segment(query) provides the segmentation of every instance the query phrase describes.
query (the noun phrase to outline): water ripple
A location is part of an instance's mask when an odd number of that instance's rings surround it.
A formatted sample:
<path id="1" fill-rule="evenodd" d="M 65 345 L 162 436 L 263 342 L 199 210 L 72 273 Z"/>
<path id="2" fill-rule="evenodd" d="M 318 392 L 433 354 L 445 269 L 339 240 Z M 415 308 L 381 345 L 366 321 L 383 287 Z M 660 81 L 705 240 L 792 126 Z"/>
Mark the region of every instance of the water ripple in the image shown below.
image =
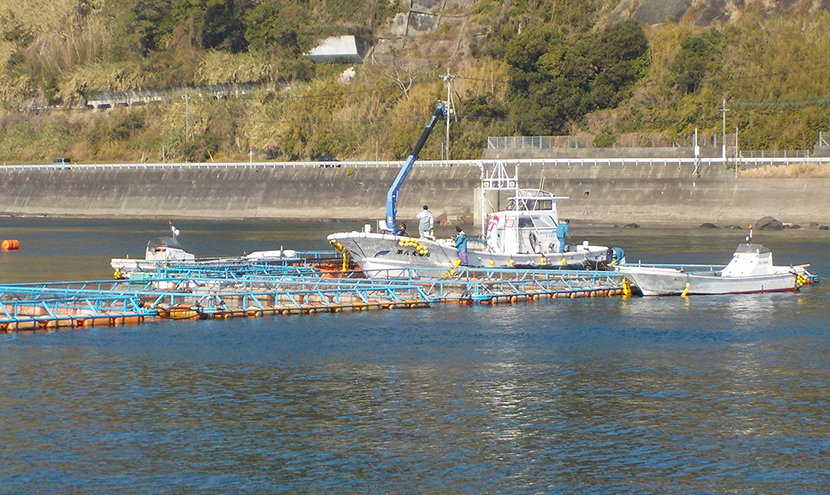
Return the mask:
<path id="1" fill-rule="evenodd" d="M 736 298 L 657 298 L 560 300 L 488 308 L 451 306 L 421 311 L 376 312 L 197 322 L 168 322 L 131 327 L 0 335 L 0 493 L 360 493 L 572 493 L 577 494 L 822 493 L 830 486 L 828 385 L 830 378 L 829 290 L 819 286 L 797 294 L 768 294 Z"/>

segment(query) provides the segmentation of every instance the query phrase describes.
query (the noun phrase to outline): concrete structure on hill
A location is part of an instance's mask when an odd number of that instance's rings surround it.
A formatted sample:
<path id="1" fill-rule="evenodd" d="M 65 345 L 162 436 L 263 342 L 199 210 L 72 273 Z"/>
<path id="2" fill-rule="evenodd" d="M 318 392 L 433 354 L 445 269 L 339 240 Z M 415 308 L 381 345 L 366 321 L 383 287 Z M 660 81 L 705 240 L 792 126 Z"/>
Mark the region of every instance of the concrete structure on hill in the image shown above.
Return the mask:
<path id="1" fill-rule="evenodd" d="M 323 40 L 319 45 L 303 56 L 313 62 L 318 63 L 331 62 L 361 64 L 366 51 L 365 44 L 353 35 L 343 35 L 345 36 L 331 37 Z"/>

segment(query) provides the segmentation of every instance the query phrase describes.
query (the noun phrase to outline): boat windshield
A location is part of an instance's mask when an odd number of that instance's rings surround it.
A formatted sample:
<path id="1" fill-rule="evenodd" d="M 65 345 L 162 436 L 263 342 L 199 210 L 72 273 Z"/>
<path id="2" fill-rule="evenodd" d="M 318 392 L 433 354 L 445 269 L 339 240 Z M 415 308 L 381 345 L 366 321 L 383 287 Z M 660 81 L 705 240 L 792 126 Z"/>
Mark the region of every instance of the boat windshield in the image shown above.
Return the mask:
<path id="1" fill-rule="evenodd" d="M 765 246 L 758 244 L 740 244 L 736 249 L 735 253 L 742 253 L 763 254 L 771 251 Z"/>
<path id="2" fill-rule="evenodd" d="M 147 247 L 154 250 L 160 248 L 167 247 L 177 249 L 183 249 L 182 247 L 176 239 L 171 237 L 161 237 L 156 239 L 149 241 Z"/>
<path id="3" fill-rule="evenodd" d="M 537 229 L 556 229 L 556 223 L 551 215 L 543 215 L 542 216 L 538 216 L 533 219 Z"/>
<path id="4" fill-rule="evenodd" d="M 531 217 L 525 217 L 523 216 L 518 219 L 519 223 L 518 224 L 519 228 L 531 228 L 533 227 L 533 223 L 531 219 Z"/>
<path id="5" fill-rule="evenodd" d="M 508 199 L 508 210 L 517 211 L 527 211 L 550 210 L 554 209 L 554 201 L 550 198 L 554 197 L 550 192 L 546 191 L 531 189 L 519 189 L 516 196 Z"/>
<path id="6" fill-rule="evenodd" d="M 512 198 L 508 200 L 508 210 L 517 211 L 528 211 L 551 210 L 553 209 L 553 202 L 551 199 L 537 198 Z"/>

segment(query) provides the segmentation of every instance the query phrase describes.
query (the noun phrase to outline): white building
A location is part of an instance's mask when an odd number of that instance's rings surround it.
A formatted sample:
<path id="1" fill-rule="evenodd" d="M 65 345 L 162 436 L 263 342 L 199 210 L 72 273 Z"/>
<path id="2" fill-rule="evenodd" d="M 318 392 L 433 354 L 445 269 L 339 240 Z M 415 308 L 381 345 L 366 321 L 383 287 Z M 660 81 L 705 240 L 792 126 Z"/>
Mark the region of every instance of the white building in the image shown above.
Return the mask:
<path id="1" fill-rule="evenodd" d="M 343 35 L 345 36 L 331 37 L 326 39 L 308 53 L 302 56 L 316 63 L 330 62 L 347 63 L 362 63 L 363 55 L 365 55 L 365 50 L 361 43 L 352 35 Z"/>

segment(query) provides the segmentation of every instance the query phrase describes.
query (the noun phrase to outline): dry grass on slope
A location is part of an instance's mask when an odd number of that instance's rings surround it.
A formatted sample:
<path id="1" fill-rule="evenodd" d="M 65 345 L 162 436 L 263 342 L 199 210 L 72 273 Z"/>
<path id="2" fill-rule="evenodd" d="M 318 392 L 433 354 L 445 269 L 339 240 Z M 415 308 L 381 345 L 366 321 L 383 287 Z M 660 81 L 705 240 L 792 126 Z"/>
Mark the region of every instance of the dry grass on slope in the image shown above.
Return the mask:
<path id="1" fill-rule="evenodd" d="M 742 178 L 830 178 L 830 164 L 814 163 L 798 163 L 800 164 L 780 165 L 768 165 L 742 170 L 740 174 Z"/>

